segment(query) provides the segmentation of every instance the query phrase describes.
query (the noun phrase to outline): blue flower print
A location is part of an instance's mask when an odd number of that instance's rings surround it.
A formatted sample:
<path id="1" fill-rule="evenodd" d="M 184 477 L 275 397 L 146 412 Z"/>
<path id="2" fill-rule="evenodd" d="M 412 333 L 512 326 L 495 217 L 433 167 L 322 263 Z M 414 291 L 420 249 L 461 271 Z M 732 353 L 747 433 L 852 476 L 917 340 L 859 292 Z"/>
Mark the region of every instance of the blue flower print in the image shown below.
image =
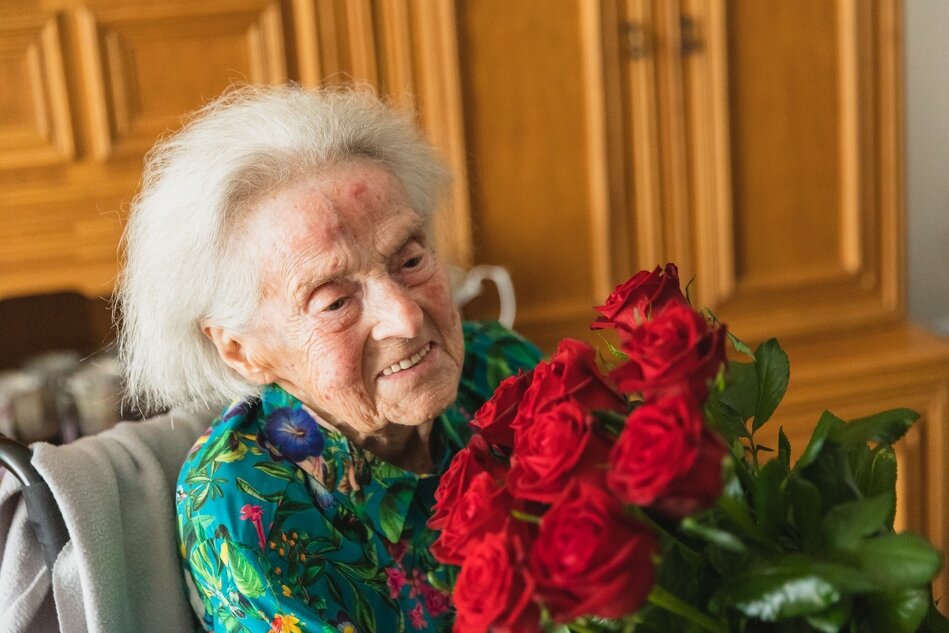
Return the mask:
<path id="1" fill-rule="evenodd" d="M 266 423 L 265 433 L 273 444 L 285 458 L 293 462 L 300 462 L 308 457 L 321 455 L 324 447 L 324 439 L 314 419 L 303 408 L 295 408 L 286 407 L 275 410 Z"/>

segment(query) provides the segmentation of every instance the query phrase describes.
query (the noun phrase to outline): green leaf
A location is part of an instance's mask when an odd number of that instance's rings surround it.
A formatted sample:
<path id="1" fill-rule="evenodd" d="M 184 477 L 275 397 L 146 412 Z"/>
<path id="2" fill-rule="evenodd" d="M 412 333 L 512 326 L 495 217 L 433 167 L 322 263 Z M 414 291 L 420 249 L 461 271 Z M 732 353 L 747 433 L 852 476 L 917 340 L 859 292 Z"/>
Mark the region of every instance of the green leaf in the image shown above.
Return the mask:
<path id="1" fill-rule="evenodd" d="M 871 594 L 866 601 L 866 606 L 869 612 L 870 618 L 876 628 L 891 633 L 913 633 L 917 631 L 925 618 L 929 609 L 931 598 L 929 588 L 916 587 L 900 591 Z"/>
<path id="2" fill-rule="evenodd" d="M 253 468 L 278 479 L 289 481 L 293 478 L 293 472 L 290 468 L 271 462 L 262 462 L 260 463 L 254 464 Z"/>
<path id="3" fill-rule="evenodd" d="M 215 563 L 210 559 L 210 554 L 214 555 L 215 560 L 217 560 L 217 554 L 210 547 L 208 541 L 203 541 L 196 544 L 190 553 L 189 560 L 190 568 L 199 578 L 203 585 L 219 589 L 221 585 L 220 578 L 217 576 Z"/>
<path id="4" fill-rule="evenodd" d="M 413 493 L 412 488 L 400 485 L 396 485 L 388 490 L 380 505 L 379 512 L 379 519 L 381 527 L 387 539 L 393 543 L 399 542 L 404 524 L 405 515 L 400 512 L 398 508 L 404 508 L 410 500 Z"/>
<path id="5" fill-rule="evenodd" d="M 691 290 L 693 284 L 695 280 L 694 275 L 688 282 L 684 290 L 685 297 L 690 306 L 692 305 Z"/>
<path id="6" fill-rule="evenodd" d="M 857 555 L 860 565 L 867 575 L 881 591 L 896 591 L 928 584 L 938 572 L 941 566 L 940 554 L 922 537 L 909 533 L 889 534 L 862 542 L 858 548 Z"/>
<path id="7" fill-rule="evenodd" d="M 920 629 L 920 633 L 949 633 L 949 620 L 937 610 L 935 603 L 930 599 L 929 609 Z"/>
<path id="8" fill-rule="evenodd" d="M 247 451 L 247 447 L 242 443 L 238 443 L 236 449 L 224 451 L 221 452 L 214 457 L 214 462 L 229 463 L 243 459 Z"/>
<path id="9" fill-rule="evenodd" d="M 805 450 L 794 466 L 794 470 L 798 471 L 806 467 L 815 461 L 823 448 L 829 434 L 835 429 L 845 424 L 845 422 L 828 411 L 824 411 L 822 414 Z"/>
<path id="10" fill-rule="evenodd" d="M 726 332 L 726 333 L 735 350 L 750 357 L 754 358 L 754 354 L 750 347 L 729 331 Z"/>
<path id="11" fill-rule="evenodd" d="M 336 580 L 332 574 L 326 574 L 324 577 L 328 590 L 333 600 L 339 605 L 346 604 L 345 600 L 343 597 Z"/>
<path id="12" fill-rule="evenodd" d="M 222 617 L 226 633 L 238 633 L 244 628 L 238 619 L 229 613 L 227 613 Z"/>
<path id="13" fill-rule="evenodd" d="M 628 355 L 619 349 L 608 340 L 600 334 L 600 338 L 604 341 L 607 346 L 609 351 L 614 358 L 625 361 L 629 359 Z"/>
<path id="14" fill-rule="evenodd" d="M 325 568 L 322 563 L 312 562 L 307 564 L 301 579 L 301 584 L 308 586 L 312 585 L 323 573 Z"/>
<path id="15" fill-rule="evenodd" d="M 742 363 L 734 361 L 728 361 L 728 375 L 726 387 L 720 397 L 721 405 L 731 414 L 744 422 L 753 416 L 757 407 L 758 392 L 757 377 L 754 363 Z"/>
<path id="16" fill-rule="evenodd" d="M 221 546 L 221 559 L 225 562 L 239 592 L 248 598 L 256 598 L 261 596 L 265 593 L 266 587 L 261 572 L 254 566 L 237 545 L 224 541 Z"/>
<path id="17" fill-rule="evenodd" d="M 780 487 L 787 473 L 782 464 L 779 460 L 772 460 L 762 468 L 756 480 L 753 493 L 757 520 L 758 525 L 767 540 L 774 540 L 783 521 L 784 508 Z"/>
<path id="18" fill-rule="evenodd" d="M 680 525 L 681 529 L 686 532 L 704 540 L 725 550 L 734 553 L 742 554 L 747 552 L 747 548 L 743 541 L 732 532 L 705 525 L 698 522 L 692 517 L 686 517 Z"/>
<path id="19" fill-rule="evenodd" d="M 897 476 L 897 463 L 894 449 L 888 445 L 882 445 L 876 448 L 866 474 L 866 478 L 859 482 L 864 493 L 869 496 L 887 492 L 895 494 L 895 488 Z"/>
<path id="20" fill-rule="evenodd" d="M 237 477 L 236 480 L 237 487 L 245 493 L 263 501 L 272 502 L 279 501 L 284 495 L 279 493 L 268 494 L 262 493 L 257 490 L 248 482 L 241 477 Z"/>
<path id="21" fill-rule="evenodd" d="M 778 461 L 782 463 L 785 470 L 790 472 L 790 465 L 791 445 L 786 435 L 783 430 L 783 426 L 779 428 L 778 445 Z"/>
<path id="22" fill-rule="evenodd" d="M 757 381 L 757 403 L 753 428 L 754 432 L 768 421 L 782 399 L 787 389 L 790 375 L 788 356 L 780 347 L 776 339 L 772 338 L 761 344 L 755 352 L 755 366 Z"/>
<path id="23" fill-rule="evenodd" d="M 191 508 L 192 512 L 199 510 L 204 505 L 208 499 L 208 495 L 210 491 L 210 485 L 203 485 L 192 498 Z"/>
<path id="24" fill-rule="evenodd" d="M 832 507 L 824 518 L 822 528 L 826 544 L 835 550 L 843 552 L 854 552 L 861 539 L 885 530 L 886 521 L 895 506 L 893 495 L 888 492 L 877 496 L 848 502 Z"/>
<path id="25" fill-rule="evenodd" d="M 205 444 L 202 450 L 201 457 L 198 463 L 195 467 L 195 470 L 199 470 L 215 459 L 220 454 L 231 450 L 230 444 L 232 432 L 222 432 Z"/>
<path id="26" fill-rule="evenodd" d="M 841 592 L 818 573 L 797 561 L 780 561 L 749 572 L 735 579 L 726 590 L 729 601 L 741 612 L 747 616 L 766 621 L 770 621 L 812 615 L 825 611 L 841 598 Z"/>
<path id="27" fill-rule="evenodd" d="M 901 408 L 886 411 L 870 416 L 854 420 L 834 430 L 830 435 L 831 440 L 844 446 L 869 442 L 892 444 L 901 438 L 906 432 L 919 419 L 919 414 L 909 409 Z"/>
<path id="28" fill-rule="evenodd" d="M 848 599 L 844 599 L 824 611 L 806 618 L 807 623 L 822 633 L 838 633 L 850 618 L 853 610 L 852 601 Z"/>
<path id="29" fill-rule="evenodd" d="M 744 533 L 748 538 L 761 543 L 766 542 L 766 539 L 748 513 L 746 507 L 735 499 L 723 497 L 720 497 L 718 501 L 719 507 Z"/>
<path id="30" fill-rule="evenodd" d="M 795 475 L 790 478 L 788 484 L 788 492 L 795 525 L 802 538 L 802 543 L 805 551 L 813 552 L 820 548 L 822 543 L 821 532 L 821 497 L 819 489 L 811 482 L 806 479 Z"/>
<path id="31" fill-rule="evenodd" d="M 360 631 L 377 631 L 374 610 L 362 591 L 351 585 L 356 600 L 355 617 L 357 626 Z"/>

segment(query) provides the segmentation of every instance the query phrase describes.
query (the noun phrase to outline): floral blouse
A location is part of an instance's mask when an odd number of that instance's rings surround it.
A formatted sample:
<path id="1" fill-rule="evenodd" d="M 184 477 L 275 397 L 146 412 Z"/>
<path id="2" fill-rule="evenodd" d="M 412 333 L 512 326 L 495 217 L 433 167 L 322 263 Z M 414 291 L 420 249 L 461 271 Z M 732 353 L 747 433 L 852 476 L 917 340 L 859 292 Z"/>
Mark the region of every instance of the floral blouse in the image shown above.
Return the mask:
<path id="1" fill-rule="evenodd" d="M 505 377 L 532 368 L 541 358 L 538 348 L 495 322 L 463 324 L 466 354 L 456 402 L 436 420 L 430 438 L 436 473 L 419 475 L 392 465 L 350 443 L 344 436 L 317 426 L 310 433 L 293 433 L 296 420 L 309 416 L 300 402 L 276 385 L 266 387 L 259 398 L 230 405 L 194 445 L 179 475 L 176 503 L 180 549 L 193 605 L 205 630 L 250 633 L 377 632 L 450 631 L 453 617 L 448 590 L 455 568 L 439 565 L 428 550 L 438 534 L 426 527 L 439 477 L 469 437 L 468 421 Z"/>

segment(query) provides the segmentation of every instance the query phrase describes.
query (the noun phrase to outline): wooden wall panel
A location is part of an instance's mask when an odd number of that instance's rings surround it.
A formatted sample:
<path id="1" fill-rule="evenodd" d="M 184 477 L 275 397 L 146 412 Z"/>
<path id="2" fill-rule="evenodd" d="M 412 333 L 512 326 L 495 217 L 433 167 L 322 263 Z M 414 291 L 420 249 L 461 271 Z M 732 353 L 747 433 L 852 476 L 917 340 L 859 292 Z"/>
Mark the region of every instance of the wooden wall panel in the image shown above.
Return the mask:
<path id="1" fill-rule="evenodd" d="M 141 156 L 165 130 L 176 127 L 182 116 L 220 93 L 235 81 L 254 83 L 280 83 L 286 80 L 285 56 L 279 6 L 275 1 L 256 0 L 252 2 L 199 3 L 157 2 L 144 7 L 100 7 L 92 3 L 78 13 L 86 83 L 90 88 L 90 113 L 97 159 Z"/>
<path id="2" fill-rule="evenodd" d="M 701 265 L 696 295 L 751 340 L 766 336 L 801 337 L 897 322 L 902 313 L 902 203 L 901 197 L 902 157 L 898 127 L 901 121 L 898 22 L 892 3 L 809 0 L 765 8 L 761 3 L 744 0 L 690 0 L 683 2 L 684 18 L 694 23 L 700 46 L 686 58 L 686 114 L 691 126 L 688 148 L 692 165 L 715 165 L 714 170 L 692 169 L 690 174 L 695 224 L 702 232 L 693 239 L 694 260 Z"/>
<path id="3" fill-rule="evenodd" d="M 610 243 L 601 240 L 610 224 L 609 192 L 604 192 L 602 157 L 609 150 L 603 141 L 603 113 L 590 110 L 597 105 L 587 96 L 591 90 L 603 95 L 602 76 L 593 76 L 600 63 L 589 55 L 600 56 L 596 14 L 587 14 L 593 3 L 559 2 L 554 12 L 547 1 L 513 2 L 487 0 L 459 5 L 459 35 L 470 169 L 475 255 L 476 261 L 504 265 L 512 272 L 518 294 L 518 328 L 540 344 L 549 347 L 565 333 L 582 336 L 592 315 L 591 307 L 609 286 Z"/>
<path id="4" fill-rule="evenodd" d="M 304 85 L 337 84 L 356 81 L 378 85 L 377 58 L 372 6 L 369 0 L 294 0 L 294 22 L 298 33 L 300 72 L 300 80 Z"/>
<path id="5" fill-rule="evenodd" d="M 67 96 L 63 66 L 63 53 L 57 14 L 26 14 L 0 21 L 0 84 L 5 87 L 0 93 L 0 154 L 0 169 L 13 169 L 65 163 L 71 159 L 74 151 L 69 101 Z"/>
<path id="6" fill-rule="evenodd" d="M 13 190 L 6 188 L 0 192 L 0 287 L 3 296 L 20 296 L 64 290 L 78 291 L 93 297 L 110 297 L 116 269 L 116 248 L 123 226 L 119 210 L 134 190 L 135 181 L 117 177 L 112 182 L 100 182 L 93 193 L 87 186 L 70 186 L 63 184 L 56 188 Z"/>

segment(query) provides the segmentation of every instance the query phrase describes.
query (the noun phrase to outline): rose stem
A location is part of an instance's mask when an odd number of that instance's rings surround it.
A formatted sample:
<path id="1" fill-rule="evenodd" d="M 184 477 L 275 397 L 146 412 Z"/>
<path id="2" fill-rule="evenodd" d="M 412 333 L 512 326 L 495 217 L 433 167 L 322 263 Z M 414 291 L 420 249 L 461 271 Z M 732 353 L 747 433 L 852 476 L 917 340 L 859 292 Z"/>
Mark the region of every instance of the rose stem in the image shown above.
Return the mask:
<path id="1" fill-rule="evenodd" d="M 660 586 L 655 585 L 648 596 L 648 602 L 659 608 L 663 609 L 686 620 L 707 631 L 714 633 L 727 633 L 726 629 L 718 622 L 707 615 L 697 610 Z"/>

